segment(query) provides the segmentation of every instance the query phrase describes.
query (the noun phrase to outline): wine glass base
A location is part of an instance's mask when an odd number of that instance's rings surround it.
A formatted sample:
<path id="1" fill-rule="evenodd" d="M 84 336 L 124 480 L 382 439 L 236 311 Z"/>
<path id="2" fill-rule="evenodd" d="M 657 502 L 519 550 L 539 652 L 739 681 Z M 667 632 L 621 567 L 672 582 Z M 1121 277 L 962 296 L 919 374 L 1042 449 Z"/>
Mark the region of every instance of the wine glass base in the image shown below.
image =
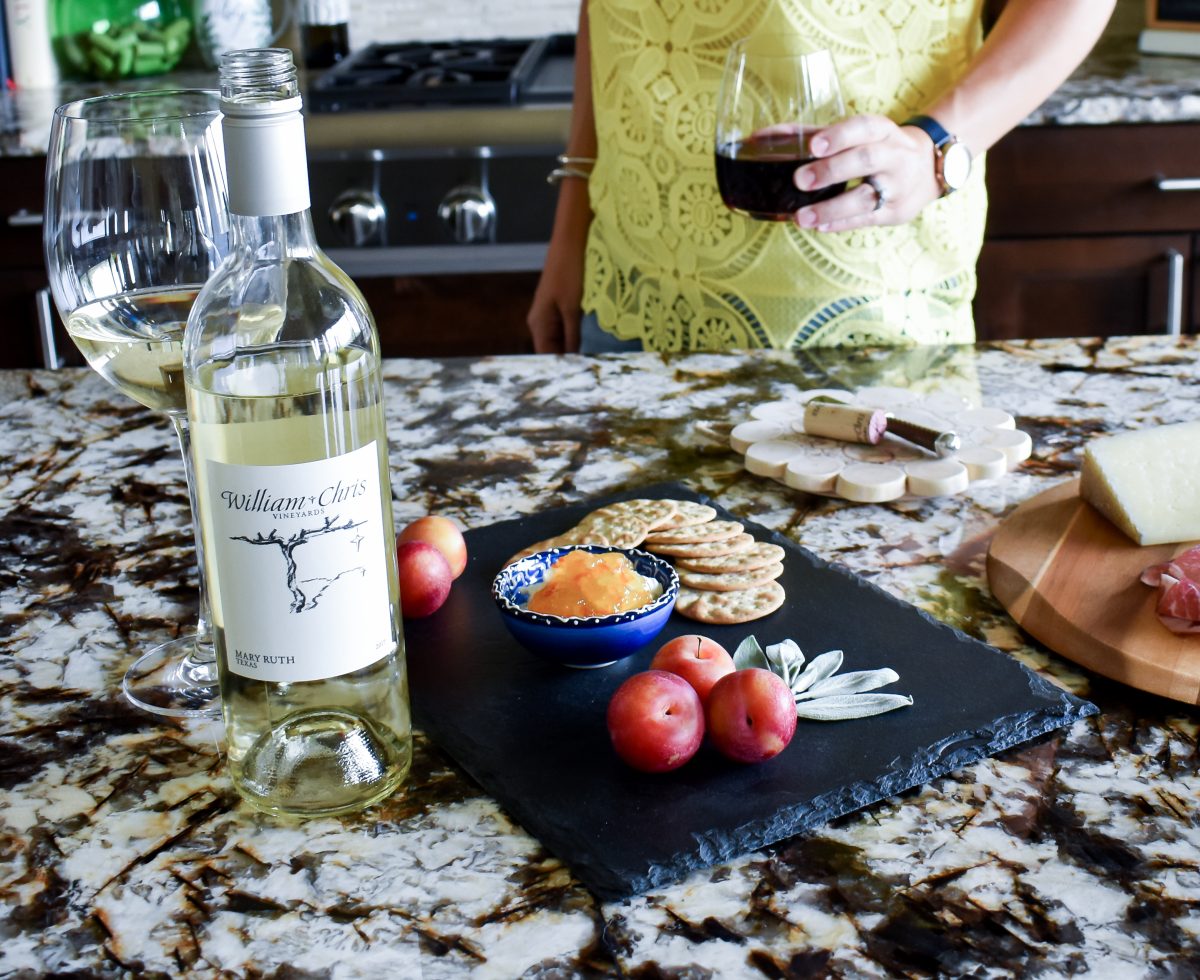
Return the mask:
<path id="1" fill-rule="evenodd" d="M 217 717 L 220 713 L 220 695 L 215 661 L 196 658 L 198 637 L 193 633 L 167 642 L 151 650 L 136 661 L 125 674 L 122 685 L 125 696 L 136 707 L 151 713 L 177 718 L 200 717 Z"/>

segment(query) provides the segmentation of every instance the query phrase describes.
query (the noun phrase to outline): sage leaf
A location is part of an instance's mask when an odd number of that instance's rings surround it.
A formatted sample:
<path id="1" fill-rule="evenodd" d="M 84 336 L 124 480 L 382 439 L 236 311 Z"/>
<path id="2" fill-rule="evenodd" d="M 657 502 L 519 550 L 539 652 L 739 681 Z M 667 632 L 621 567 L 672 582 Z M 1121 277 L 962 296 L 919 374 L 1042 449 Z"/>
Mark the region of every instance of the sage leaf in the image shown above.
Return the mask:
<path id="1" fill-rule="evenodd" d="M 805 692 L 795 694 L 797 700 L 821 698 L 831 696 L 854 694 L 871 691 L 899 680 L 899 675 L 889 667 L 875 670 L 857 671 L 830 677 L 823 681 L 813 684 Z"/>
<path id="2" fill-rule="evenodd" d="M 797 705 L 797 716 L 802 719 L 824 721 L 834 721 L 855 719 L 879 714 L 912 704 L 913 700 L 910 696 L 891 694 L 852 694 L 821 698 L 816 700 L 803 702 Z"/>
<path id="3" fill-rule="evenodd" d="M 772 671 L 781 677 L 789 687 L 796 681 L 801 674 L 805 658 L 801 648 L 792 640 L 788 639 L 776 644 L 768 645 L 765 649 L 764 653 Z"/>
<path id="4" fill-rule="evenodd" d="M 739 670 L 753 667 L 770 670 L 771 666 L 762 648 L 754 635 L 749 635 L 738 646 L 733 657 L 735 669 Z"/>
<path id="5" fill-rule="evenodd" d="M 841 667 L 843 660 L 843 650 L 834 650 L 822 654 L 813 659 L 803 671 L 789 686 L 794 694 L 798 695 L 807 690 L 812 686 L 825 680 L 837 672 Z"/>

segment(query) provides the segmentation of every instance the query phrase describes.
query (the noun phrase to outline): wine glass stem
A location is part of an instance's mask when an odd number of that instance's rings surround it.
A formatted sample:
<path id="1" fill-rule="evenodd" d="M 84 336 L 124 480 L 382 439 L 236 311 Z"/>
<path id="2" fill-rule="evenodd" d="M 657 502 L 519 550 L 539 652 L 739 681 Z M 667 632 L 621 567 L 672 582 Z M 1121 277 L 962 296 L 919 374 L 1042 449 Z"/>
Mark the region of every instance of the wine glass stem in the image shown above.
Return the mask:
<path id="1" fill-rule="evenodd" d="M 195 664 L 215 664 L 215 652 L 212 636 L 205 556 L 202 537 L 197 517 L 198 513 L 195 476 L 190 448 L 190 428 L 187 415 L 183 413 L 172 413 L 170 417 L 174 426 L 183 458 L 195 546 L 195 552 L 199 578 L 199 607 L 196 628 L 195 652 L 189 656 Z"/>

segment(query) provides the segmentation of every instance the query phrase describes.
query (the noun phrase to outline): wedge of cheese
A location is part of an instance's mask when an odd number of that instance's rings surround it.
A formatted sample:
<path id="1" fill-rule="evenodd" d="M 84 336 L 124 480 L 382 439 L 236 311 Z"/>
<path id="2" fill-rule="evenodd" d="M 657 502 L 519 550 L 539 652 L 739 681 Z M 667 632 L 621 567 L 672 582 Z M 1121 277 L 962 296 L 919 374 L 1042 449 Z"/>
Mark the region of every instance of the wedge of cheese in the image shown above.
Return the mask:
<path id="1" fill-rule="evenodd" d="M 1088 444 L 1085 450 L 1081 478 L 1080 495 L 1138 544 L 1151 545 L 1200 539 L 1200 421 L 1154 427 L 1097 439 Z"/>

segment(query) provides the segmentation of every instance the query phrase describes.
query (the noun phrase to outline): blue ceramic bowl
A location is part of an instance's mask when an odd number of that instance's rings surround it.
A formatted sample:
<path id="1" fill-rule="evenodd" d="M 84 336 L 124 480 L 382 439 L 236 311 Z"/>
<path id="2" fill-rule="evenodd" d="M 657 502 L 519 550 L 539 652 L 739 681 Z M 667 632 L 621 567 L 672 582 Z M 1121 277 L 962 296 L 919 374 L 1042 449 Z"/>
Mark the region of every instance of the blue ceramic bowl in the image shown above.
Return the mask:
<path id="1" fill-rule="evenodd" d="M 678 576 L 670 563 L 637 549 L 617 549 L 593 544 L 549 549 L 523 558 L 505 567 L 493 581 L 492 594 L 510 632 L 530 652 L 542 658 L 570 667 L 588 668 L 606 666 L 631 655 L 652 640 L 664 627 L 674 606 L 679 590 Z M 532 612 L 521 606 L 527 599 L 527 590 L 542 581 L 552 563 L 567 553 L 576 550 L 597 553 L 620 552 L 630 560 L 639 574 L 656 579 L 663 586 L 663 593 L 656 600 L 638 609 L 602 617 L 562 617 Z"/>

